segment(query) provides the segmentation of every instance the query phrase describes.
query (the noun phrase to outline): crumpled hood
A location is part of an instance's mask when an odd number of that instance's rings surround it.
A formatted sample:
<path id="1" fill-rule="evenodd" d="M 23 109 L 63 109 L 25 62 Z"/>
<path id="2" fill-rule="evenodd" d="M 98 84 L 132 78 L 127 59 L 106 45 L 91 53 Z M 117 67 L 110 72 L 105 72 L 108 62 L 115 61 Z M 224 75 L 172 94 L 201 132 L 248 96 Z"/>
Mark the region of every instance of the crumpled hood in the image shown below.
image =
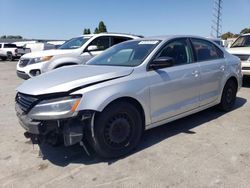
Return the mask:
<path id="1" fill-rule="evenodd" d="M 22 58 L 37 58 L 45 56 L 52 56 L 57 55 L 68 54 L 72 53 L 72 50 L 66 50 L 54 49 L 50 49 L 52 50 L 47 50 L 34 52 L 28 53 L 23 55 Z"/>
<path id="2" fill-rule="evenodd" d="M 227 48 L 226 50 L 231 54 L 235 54 L 242 55 L 240 54 L 245 55 L 249 55 L 250 53 L 250 47 L 234 47 L 232 48 Z"/>
<path id="3" fill-rule="evenodd" d="M 71 90 L 76 88 L 81 87 L 98 82 L 125 76 L 130 75 L 133 71 L 133 67 L 104 66 L 84 65 L 78 65 L 76 66 L 72 66 L 64 67 L 60 68 L 30 79 L 26 81 L 21 85 L 17 89 L 17 91 L 25 94 L 32 95 L 41 95 L 54 93 L 67 92 Z"/>

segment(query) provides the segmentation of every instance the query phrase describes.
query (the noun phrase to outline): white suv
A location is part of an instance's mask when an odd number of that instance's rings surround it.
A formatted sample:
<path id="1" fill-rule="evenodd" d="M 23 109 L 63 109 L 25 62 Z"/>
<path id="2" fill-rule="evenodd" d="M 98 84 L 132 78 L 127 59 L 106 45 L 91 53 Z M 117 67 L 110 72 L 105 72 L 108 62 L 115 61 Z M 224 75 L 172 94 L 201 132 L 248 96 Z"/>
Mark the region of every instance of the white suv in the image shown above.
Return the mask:
<path id="1" fill-rule="evenodd" d="M 140 36 L 132 35 L 128 34 L 108 33 L 102 33 L 100 34 L 84 35 L 77 37 L 71 39 L 66 42 L 58 49 L 49 50 L 37 52 L 29 53 L 22 56 L 17 65 L 17 74 L 19 78 L 26 79 L 36 76 L 54 69 L 64 66 L 80 64 L 84 64 L 93 57 L 99 54 L 108 48 L 118 43 L 133 39 L 140 38 Z"/>
<path id="2" fill-rule="evenodd" d="M 243 75 L 248 76 L 250 76 L 250 33 L 246 34 L 239 36 L 231 46 L 231 47 L 227 49 L 228 52 L 240 58 L 241 60 L 242 71 Z"/>

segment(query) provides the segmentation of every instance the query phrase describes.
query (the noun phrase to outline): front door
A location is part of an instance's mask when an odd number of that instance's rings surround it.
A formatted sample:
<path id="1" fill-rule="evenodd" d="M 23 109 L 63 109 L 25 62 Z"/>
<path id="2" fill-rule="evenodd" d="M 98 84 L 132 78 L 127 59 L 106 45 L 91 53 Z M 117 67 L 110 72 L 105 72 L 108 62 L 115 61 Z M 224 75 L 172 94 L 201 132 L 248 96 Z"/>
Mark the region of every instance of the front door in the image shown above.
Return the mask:
<path id="1" fill-rule="evenodd" d="M 111 46 L 111 38 L 108 36 L 102 36 L 100 37 L 99 37 L 95 39 L 89 44 L 81 55 L 81 62 L 84 64 L 92 58 L 100 54 L 105 50 Z M 88 47 L 90 46 L 97 46 L 97 49 L 93 50 L 94 51 L 90 50 L 89 52 Z"/>
<path id="2" fill-rule="evenodd" d="M 172 57 L 174 60 L 174 65 L 171 67 L 155 70 L 148 70 L 148 76 L 150 83 L 150 87 L 151 119 L 153 123 L 166 119 L 188 111 L 197 108 L 199 105 L 199 96 L 200 78 L 200 74 L 199 65 L 193 61 L 193 57 L 192 52 L 188 38 L 182 38 L 173 40 L 167 43 L 163 49 L 156 55 L 156 58 L 161 57 Z"/>

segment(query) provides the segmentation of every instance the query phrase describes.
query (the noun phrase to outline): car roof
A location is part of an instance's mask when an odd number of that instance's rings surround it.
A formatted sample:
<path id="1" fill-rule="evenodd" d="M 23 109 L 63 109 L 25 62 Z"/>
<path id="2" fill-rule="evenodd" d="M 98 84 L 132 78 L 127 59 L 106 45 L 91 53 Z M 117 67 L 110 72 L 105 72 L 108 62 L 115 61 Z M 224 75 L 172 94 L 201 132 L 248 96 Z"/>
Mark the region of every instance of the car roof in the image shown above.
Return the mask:
<path id="1" fill-rule="evenodd" d="M 165 41 L 176 38 L 196 38 L 205 40 L 209 40 L 209 39 L 204 37 L 192 35 L 164 35 L 160 36 L 152 36 L 139 39 L 136 40 L 158 40 Z"/>
<path id="2" fill-rule="evenodd" d="M 93 34 L 85 34 L 78 37 L 86 37 L 101 36 L 121 36 L 135 38 L 143 38 L 143 36 L 141 35 L 129 34 L 125 33 L 121 33 L 107 32 L 103 32 L 105 33 Z"/>

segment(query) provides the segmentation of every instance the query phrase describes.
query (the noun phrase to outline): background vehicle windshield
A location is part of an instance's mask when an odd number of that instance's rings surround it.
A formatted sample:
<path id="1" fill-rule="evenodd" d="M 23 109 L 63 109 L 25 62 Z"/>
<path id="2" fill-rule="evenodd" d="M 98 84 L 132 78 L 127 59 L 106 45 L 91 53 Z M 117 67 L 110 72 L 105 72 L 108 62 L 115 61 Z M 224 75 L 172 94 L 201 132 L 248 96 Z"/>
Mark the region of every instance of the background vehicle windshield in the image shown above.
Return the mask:
<path id="1" fill-rule="evenodd" d="M 62 45 L 58 48 L 60 49 L 76 49 L 80 47 L 89 40 L 89 38 L 79 37 L 75 38 L 73 38 L 67 41 Z"/>
<path id="2" fill-rule="evenodd" d="M 115 46 L 107 50 L 100 55 L 94 58 L 87 63 L 89 65 L 97 65 L 118 66 L 127 66 L 132 67 L 140 65 L 150 52 L 156 47 L 159 42 L 158 40 L 144 40 L 140 41 L 131 41 L 122 43 Z"/>
<path id="3" fill-rule="evenodd" d="M 231 47 L 249 47 L 250 45 L 250 35 L 245 35 L 247 36 L 242 36 L 237 39 L 232 45 Z"/>

